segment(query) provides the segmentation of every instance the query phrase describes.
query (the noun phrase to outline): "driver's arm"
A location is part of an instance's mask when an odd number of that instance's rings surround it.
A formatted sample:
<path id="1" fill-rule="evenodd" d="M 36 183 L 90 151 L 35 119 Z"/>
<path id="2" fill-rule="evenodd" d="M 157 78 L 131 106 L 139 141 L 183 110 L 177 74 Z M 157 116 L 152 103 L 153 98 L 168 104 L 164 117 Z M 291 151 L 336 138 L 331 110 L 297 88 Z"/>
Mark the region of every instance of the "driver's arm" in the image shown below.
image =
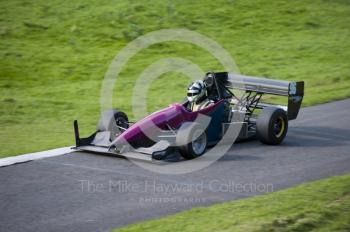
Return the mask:
<path id="1" fill-rule="evenodd" d="M 214 101 L 207 99 L 201 102 L 202 103 L 196 104 L 194 103 L 192 107 L 192 111 L 197 111 L 205 108 L 215 103 L 214 102 Z"/>

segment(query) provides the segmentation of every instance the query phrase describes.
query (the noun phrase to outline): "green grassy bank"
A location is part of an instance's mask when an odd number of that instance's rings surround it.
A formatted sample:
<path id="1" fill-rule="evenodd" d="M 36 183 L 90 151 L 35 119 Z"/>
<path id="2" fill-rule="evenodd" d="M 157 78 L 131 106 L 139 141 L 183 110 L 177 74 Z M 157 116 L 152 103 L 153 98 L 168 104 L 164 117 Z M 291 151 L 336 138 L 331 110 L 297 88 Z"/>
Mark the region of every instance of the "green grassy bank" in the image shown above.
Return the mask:
<path id="1" fill-rule="evenodd" d="M 155 30 L 167 28 L 186 28 L 200 33 L 216 41 L 232 55 L 243 74 L 290 80 L 306 80 L 306 91 L 304 106 L 350 97 L 350 27 L 350 5 L 348 1 L 342 0 L 270 1 L 266 0 L 250 1 L 237 0 L 201 1 L 177 0 L 173 1 L 153 0 L 148 1 L 86 0 L 63 1 L 25 0 L 0 1 L 0 157 L 64 146 L 73 145 L 72 120 L 79 119 L 83 136 L 93 131 L 99 116 L 99 100 L 101 83 L 108 66 L 115 55 L 128 43 L 139 36 Z M 204 70 L 223 70 L 217 60 L 201 48 L 186 43 L 170 42 L 151 46 L 132 58 L 119 77 L 114 96 L 114 105 L 130 114 L 131 92 L 135 81 L 145 68 L 159 59 L 169 57 L 180 57 L 189 60 L 198 65 Z M 147 97 L 149 111 L 161 108 L 172 102 L 182 100 L 188 80 L 186 76 L 170 72 L 154 82 Z"/>

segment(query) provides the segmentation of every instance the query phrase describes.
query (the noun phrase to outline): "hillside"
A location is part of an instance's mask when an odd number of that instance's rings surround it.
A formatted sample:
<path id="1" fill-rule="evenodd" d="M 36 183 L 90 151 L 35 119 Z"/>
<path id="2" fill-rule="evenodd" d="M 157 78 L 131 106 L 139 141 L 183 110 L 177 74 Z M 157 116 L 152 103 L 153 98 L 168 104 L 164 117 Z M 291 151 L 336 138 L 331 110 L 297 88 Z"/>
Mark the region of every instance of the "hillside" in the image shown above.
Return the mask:
<path id="1" fill-rule="evenodd" d="M 73 144 L 72 123 L 73 119 L 79 119 L 83 136 L 93 131 L 99 115 L 99 101 L 101 84 L 108 66 L 115 55 L 128 43 L 139 36 L 155 30 L 167 28 L 186 28 L 200 33 L 216 41 L 229 52 L 235 60 L 241 72 L 245 74 L 280 79 L 306 81 L 304 107 L 350 96 L 350 27 L 350 2 L 345 0 L 269 1 L 265 0 L 253 1 L 234 0 L 204 1 L 190 1 L 180 0 L 170 1 L 152 0 L 148 1 L 86 0 L 65 1 L 23 0 L 0 1 L 0 44 L 1 48 L 0 75 L 0 156 L 7 156 Z M 152 46 L 131 59 L 119 78 L 115 90 L 114 105 L 130 114 L 131 93 L 136 78 L 145 68 L 162 57 L 180 57 L 189 60 L 198 65 L 204 70 L 223 70 L 211 54 L 193 45 L 176 42 L 170 42 Z M 147 97 L 149 112 L 175 101 L 179 101 L 183 98 L 188 80 L 186 76 L 170 72 L 153 83 Z"/>

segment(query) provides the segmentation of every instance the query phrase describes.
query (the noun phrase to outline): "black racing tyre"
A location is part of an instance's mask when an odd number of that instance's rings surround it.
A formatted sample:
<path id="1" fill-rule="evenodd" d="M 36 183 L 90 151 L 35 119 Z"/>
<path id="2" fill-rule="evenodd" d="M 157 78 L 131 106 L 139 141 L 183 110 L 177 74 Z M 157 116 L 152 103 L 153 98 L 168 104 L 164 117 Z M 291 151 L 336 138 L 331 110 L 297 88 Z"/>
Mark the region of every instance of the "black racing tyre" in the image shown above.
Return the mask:
<path id="1" fill-rule="evenodd" d="M 207 140 L 207 135 L 205 129 L 204 129 L 197 123 L 191 123 L 187 122 L 182 125 L 179 130 L 177 134 L 176 141 L 177 146 L 182 157 L 186 159 L 193 159 L 203 154 L 206 150 L 208 141 Z"/>
<path id="2" fill-rule="evenodd" d="M 256 122 L 256 128 L 257 136 L 260 141 L 265 144 L 273 145 L 277 145 L 281 143 L 284 139 L 287 133 L 288 127 L 288 119 L 286 113 L 283 109 L 274 107 L 265 107 L 259 115 Z"/>
<path id="3" fill-rule="evenodd" d="M 129 124 L 128 121 L 129 121 L 127 116 L 126 113 L 122 112 L 123 111 L 114 110 L 114 118 L 116 122 L 117 125 L 122 128 L 127 129 L 129 128 Z"/>
<path id="4" fill-rule="evenodd" d="M 111 133 L 111 139 L 113 140 L 116 136 L 118 133 L 123 132 L 122 128 L 126 129 L 129 127 L 128 118 L 126 114 L 124 112 L 113 109 L 111 110 L 107 110 L 103 112 L 102 111 L 101 117 L 98 123 L 97 127 L 97 131 L 101 132 L 104 131 L 110 131 Z"/>

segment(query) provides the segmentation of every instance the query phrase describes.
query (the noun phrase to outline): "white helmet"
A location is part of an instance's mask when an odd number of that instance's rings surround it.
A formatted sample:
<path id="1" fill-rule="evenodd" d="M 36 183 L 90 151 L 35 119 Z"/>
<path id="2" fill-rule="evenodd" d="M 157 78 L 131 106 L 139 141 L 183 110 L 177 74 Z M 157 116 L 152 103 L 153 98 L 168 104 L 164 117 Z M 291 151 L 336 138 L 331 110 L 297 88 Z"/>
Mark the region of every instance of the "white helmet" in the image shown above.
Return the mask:
<path id="1" fill-rule="evenodd" d="M 206 87 L 203 81 L 201 80 L 196 80 L 189 85 L 187 89 L 187 97 L 189 102 L 194 102 L 201 98 L 201 97 L 205 95 Z"/>

